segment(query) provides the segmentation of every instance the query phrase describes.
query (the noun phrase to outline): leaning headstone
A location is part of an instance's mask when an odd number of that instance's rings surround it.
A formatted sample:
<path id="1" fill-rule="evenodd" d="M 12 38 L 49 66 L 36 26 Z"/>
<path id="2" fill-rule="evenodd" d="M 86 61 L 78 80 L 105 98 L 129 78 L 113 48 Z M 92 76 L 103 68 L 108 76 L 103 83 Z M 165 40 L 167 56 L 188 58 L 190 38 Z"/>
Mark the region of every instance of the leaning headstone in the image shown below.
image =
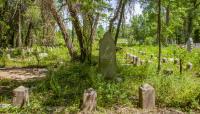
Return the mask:
<path id="1" fill-rule="evenodd" d="M 116 75 L 116 49 L 114 41 L 110 32 L 106 32 L 103 38 L 103 39 L 100 40 L 100 44 L 99 57 L 99 65 L 100 71 L 105 77 L 109 79 L 114 78 L 112 77 Z"/>
<path id="2" fill-rule="evenodd" d="M 96 110 L 97 100 L 97 95 L 96 91 L 92 88 L 90 88 L 84 91 L 83 99 L 83 102 L 81 108 L 81 112 L 87 113 L 86 114 Z"/>
<path id="3" fill-rule="evenodd" d="M 153 109 L 155 106 L 155 92 L 154 88 L 150 85 L 149 84 L 145 84 L 139 87 L 139 104 L 140 108 L 147 109 Z"/>
<path id="4" fill-rule="evenodd" d="M 14 93 L 13 100 L 13 105 L 15 106 L 22 107 L 27 104 L 29 103 L 29 97 L 28 88 L 27 88 L 23 86 L 19 86 L 19 87 L 13 90 L 13 95 Z"/>
<path id="5" fill-rule="evenodd" d="M 193 40 L 192 38 L 189 38 L 186 44 L 187 46 L 187 51 L 190 52 L 191 52 L 193 48 L 193 43 L 194 45 Z"/>

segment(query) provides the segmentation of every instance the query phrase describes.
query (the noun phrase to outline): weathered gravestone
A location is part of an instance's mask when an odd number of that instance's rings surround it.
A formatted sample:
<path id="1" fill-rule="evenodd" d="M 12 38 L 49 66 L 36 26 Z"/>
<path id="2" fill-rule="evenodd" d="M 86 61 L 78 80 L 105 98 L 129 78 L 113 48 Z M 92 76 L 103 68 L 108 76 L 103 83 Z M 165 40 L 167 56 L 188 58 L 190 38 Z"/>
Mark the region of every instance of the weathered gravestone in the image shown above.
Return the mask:
<path id="1" fill-rule="evenodd" d="M 151 109 L 155 108 L 155 91 L 153 87 L 151 85 L 147 84 L 143 84 L 143 85 L 139 87 L 139 104 L 140 108 L 147 109 Z"/>
<path id="2" fill-rule="evenodd" d="M 174 64 L 178 64 L 179 63 L 179 59 L 175 58 L 174 60 Z"/>
<path id="3" fill-rule="evenodd" d="M 165 69 L 164 68 L 163 73 L 168 76 L 173 74 L 173 70 L 171 69 Z"/>
<path id="4" fill-rule="evenodd" d="M 193 40 L 192 38 L 189 38 L 186 44 L 187 46 L 187 51 L 190 52 L 191 52 L 193 48 L 193 43 L 194 45 Z"/>
<path id="5" fill-rule="evenodd" d="M 23 107 L 24 105 L 29 103 L 29 97 L 28 88 L 27 88 L 23 86 L 19 86 L 19 87 L 13 90 L 13 95 L 14 93 L 13 100 L 13 104 L 14 106 Z"/>
<path id="6" fill-rule="evenodd" d="M 81 107 L 81 111 L 84 113 L 88 113 L 96 110 L 97 100 L 97 95 L 96 91 L 92 88 L 88 88 L 90 89 L 85 90 L 83 96 L 83 102 Z"/>
<path id="7" fill-rule="evenodd" d="M 100 71 L 103 75 L 104 77 L 109 79 L 113 78 L 116 74 L 116 49 L 115 44 L 110 32 L 106 32 L 104 35 L 103 39 L 100 40 L 100 44 L 99 57 L 99 67 Z"/>
<path id="8" fill-rule="evenodd" d="M 192 70 L 193 66 L 194 65 L 190 62 L 189 61 L 186 65 L 186 69 L 188 70 Z"/>

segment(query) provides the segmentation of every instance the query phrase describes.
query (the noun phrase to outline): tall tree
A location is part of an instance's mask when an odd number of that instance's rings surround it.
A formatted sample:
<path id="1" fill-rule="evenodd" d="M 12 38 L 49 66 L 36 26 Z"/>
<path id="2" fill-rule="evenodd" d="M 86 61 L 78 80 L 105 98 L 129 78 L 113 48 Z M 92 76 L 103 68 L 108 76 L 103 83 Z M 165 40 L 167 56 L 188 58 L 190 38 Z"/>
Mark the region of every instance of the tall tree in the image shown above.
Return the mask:
<path id="1" fill-rule="evenodd" d="M 47 7 L 49 7 L 51 12 L 59 27 L 62 33 L 66 46 L 68 49 L 70 55 L 72 59 L 76 59 L 77 55 L 76 51 L 72 43 L 71 39 L 70 39 L 68 34 L 67 32 L 66 25 L 65 27 L 64 23 L 61 18 L 58 14 L 56 10 L 56 8 L 54 4 L 54 1 L 52 0 L 45 0 Z"/>
<path id="2" fill-rule="evenodd" d="M 162 49 L 161 44 L 161 0 L 158 0 L 158 14 L 157 27 L 157 37 L 159 46 L 158 59 L 158 67 L 157 71 L 160 72 L 161 68 L 161 47 Z"/>
<path id="3" fill-rule="evenodd" d="M 126 4 L 127 0 L 124 0 L 121 7 L 119 20 L 117 26 L 116 34 L 115 35 L 115 40 L 114 38 L 115 42 L 115 46 L 117 44 L 118 36 L 119 36 L 119 32 L 121 27 L 122 21 L 124 14 Z"/>

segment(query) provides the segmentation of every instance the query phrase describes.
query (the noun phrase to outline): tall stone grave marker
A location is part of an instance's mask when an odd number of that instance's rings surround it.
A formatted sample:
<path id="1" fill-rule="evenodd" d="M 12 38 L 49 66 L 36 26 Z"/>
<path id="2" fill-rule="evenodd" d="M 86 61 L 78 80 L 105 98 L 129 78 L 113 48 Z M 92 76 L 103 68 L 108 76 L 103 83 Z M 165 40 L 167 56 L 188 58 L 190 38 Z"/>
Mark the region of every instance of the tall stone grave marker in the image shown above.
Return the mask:
<path id="1" fill-rule="evenodd" d="M 190 52 L 191 52 L 193 48 L 193 43 L 194 45 L 193 40 L 192 38 L 189 38 L 186 44 L 187 46 L 187 51 Z"/>
<path id="2" fill-rule="evenodd" d="M 106 77 L 104 78 L 112 79 L 116 74 L 116 47 L 114 41 L 110 32 L 106 32 L 104 35 L 103 39 L 100 40 L 100 44 L 99 57 L 99 67 L 100 71 L 103 75 L 104 76 Z"/>

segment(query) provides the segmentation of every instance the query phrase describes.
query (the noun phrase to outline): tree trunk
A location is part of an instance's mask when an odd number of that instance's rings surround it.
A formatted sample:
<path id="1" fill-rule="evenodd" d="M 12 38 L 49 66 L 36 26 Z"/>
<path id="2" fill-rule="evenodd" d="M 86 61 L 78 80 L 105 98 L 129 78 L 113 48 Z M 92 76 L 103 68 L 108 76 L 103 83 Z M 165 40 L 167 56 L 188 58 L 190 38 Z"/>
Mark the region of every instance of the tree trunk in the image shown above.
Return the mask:
<path id="1" fill-rule="evenodd" d="M 18 26 L 18 35 L 17 42 L 17 46 L 20 47 L 22 46 L 22 38 L 21 34 L 22 36 L 21 28 L 22 30 L 21 23 L 22 25 L 21 20 L 21 0 L 20 0 L 19 7 L 19 12 L 18 17 L 19 15 Z"/>
<path id="2" fill-rule="evenodd" d="M 96 16 L 95 21 L 94 19 L 94 24 L 92 28 L 92 32 L 91 35 L 92 43 L 96 38 L 96 32 L 99 20 L 100 16 L 99 12 Z"/>
<path id="3" fill-rule="evenodd" d="M 31 36 L 31 32 L 33 28 L 33 24 L 34 23 L 30 22 L 28 28 L 28 29 L 25 40 L 25 46 L 29 46 L 29 45 L 31 41 L 31 37 L 29 36 Z"/>
<path id="4" fill-rule="evenodd" d="M 182 74 L 182 72 L 183 66 L 182 68 L 183 62 L 182 64 L 183 61 L 180 57 L 179 65 L 180 63 L 180 74 Z"/>
<path id="5" fill-rule="evenodd" d="M 92 26 L 90 28 L 90 33 L 89 40 L 88 43 L 89 41 L 88 54 L 88 59 L 89 63 L 91 63 L 92 55 L 92 45 L 96 35 L 96 32 L 99 19 L 100 14 L 99 13 L 95 16 L 97 17 L 93 20 L 89 20 L 92 22 L 90 22 Z"/>
<path id="6" fill-rule="evenodd" d="M 67 32 L 67 29 L 66 29 L 64 24 L 62 20 L 58 14 L 54 5 L 54 1 L 52 0 L 46 0 L 47 5 L 50 9 L 51 12 L 59 27 L 61 31 L 66 45 L 68 49 L 70 55 L 72 59 L 76 59 L 77 55 L 77 54 L 73 46 L 72 41 L 71 41 Z"/>
<path id="7" fill-rule="evenodd" d="M 119 33 L 121 26 L 122 21 L 124 13 L 126 2 L 125 0 L 124 3 L 123 2 L 120 14 L 120 17 L 118 22 L 117 29 L 115 37 L 115 46 L 117 44 L 117 40 L 118 40 Z"/>
<path id="8" fill-rule="evenodd" d="M 169 2 L 166 8 L 166 27 L 168 28 L 169 27 L 170 15 L 169 16 L 170 12 L 170 2 Z M 169 42 L 168 43 L 169 39 L 168 37 L 169 36 L 165 37 L 165 42 L 167 46 Z"/>
<path id="9" fill-rule="evenodd" d="M 122 6 L 123 0 L 119 0 L 118 7 L 117 6 L 116 11 L 113 17 L 110 21 L 109 27 L 109 31 L 111 34 L 112 30 L 114 21 L 116 20 L 119 14 L 120 10 Z"/>
<path id="10" fill-rule="evenodd" d="M 79 43 L 81 53 L 81 57 L 80 58 L 81 62 L 85 62 L 86 58 L 86 48 L 84 46 L 85 43 L 84 42 L 83 35 L 81 30 L 81 26 L 78 18 L 76 10 L 73 8 L 71 1 L 67 0 L 66 1 L 68 8 L 69 11 L 71 16 L 73 19 L 72 18 L 72 23 L 75 29 Z"/>
<path id="11" fill-rule="evenodd" d="M 189 11 L 188 16 L 188 26 L 187 31 L 188 29 L 187 40 L 190 36 L 191 38 L 191 35 L 193 27 L 193 22 L 192 11 Z"/>
<path id="12" fill-rule="evenodd" d="M 158 70 L 157 68 L 158 74 L 160 72 L 161 68 L 161 13 L 160 15 L 161 11 L 161 0 L 158 0 L 158 14 L 157 27 L 157 37 L 159 45 L 159 49 L 158 58 Z"/>
<path id="13" fill-rule="evenodd" d="M 72 34 L 71 32 L 72 36 L 72 42 L 74 42 L 75 36 L 74 31 L 74 27 L 72 25 Z"/>

